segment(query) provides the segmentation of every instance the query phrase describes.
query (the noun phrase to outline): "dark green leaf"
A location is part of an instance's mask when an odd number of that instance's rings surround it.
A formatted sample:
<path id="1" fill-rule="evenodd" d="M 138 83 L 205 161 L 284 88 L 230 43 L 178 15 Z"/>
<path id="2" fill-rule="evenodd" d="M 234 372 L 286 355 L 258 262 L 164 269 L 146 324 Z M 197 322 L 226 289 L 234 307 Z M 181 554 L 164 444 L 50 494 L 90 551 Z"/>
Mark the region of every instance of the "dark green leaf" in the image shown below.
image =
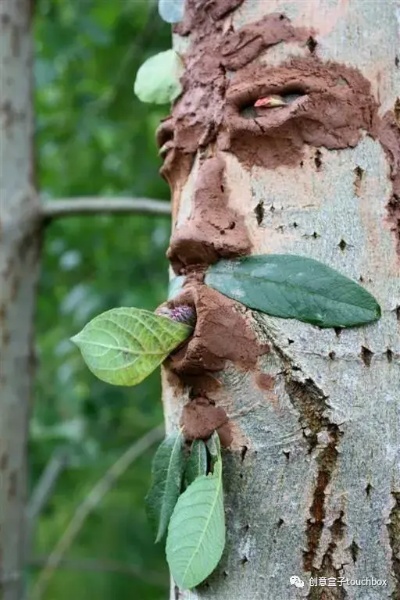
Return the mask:
<path id="1" fill-rule="evenodd" d="M 191 448 L 190 455 L 187 461 L 185 471 L 185 482 L 187 486 L 191 484 L 195 479 L 201 475 L 206 475 L 207 471 L 207 449 L 205 443 L 201 440 L 194 440 Z"/>
<path id="2" fill-rule="evenodd" d="M 222 260 L 208 269 L 205 280 L 206 284 L 227 296 L 240 302 L 246 306 L 278 317 L 295 319 L 323 327 L 348 327 L 370 323 L 380 318 L 380 307 L 372 295 L 356 283 L 329 267 L 313 259 L 294 255 L 258 255 L 235 260 Z"/>
<path id="3" fill-rule="evenodd" d="M 225 543 L 225 523 L 223 501 L 222 478 L 222 463 L 219 459 L 215 465 L 213 473 L 206 476 L 200 476 L 191 484 L 179 498 L 169 524 L 166 548 L 167 558 L 172 576 L 178 586 L 184 589 L 190 589 L 198 585 L 210 575 L 217 565 L 221 557 Z"/>
<path id="4" fill-rule="evenodd" d="M 163 537 L 167 529 L 169 521 L 179 496 L 181 488 L 184 467 L 183 446 L 183 439 L 181 433 L 176 433 L 169 436 L 162 442 L 157 451 L 154 458 L 152 468 L 152 484 L 146 499 L 146 508 L 147 514 L 156 534 L 156 542 L 160 541 Z"/>

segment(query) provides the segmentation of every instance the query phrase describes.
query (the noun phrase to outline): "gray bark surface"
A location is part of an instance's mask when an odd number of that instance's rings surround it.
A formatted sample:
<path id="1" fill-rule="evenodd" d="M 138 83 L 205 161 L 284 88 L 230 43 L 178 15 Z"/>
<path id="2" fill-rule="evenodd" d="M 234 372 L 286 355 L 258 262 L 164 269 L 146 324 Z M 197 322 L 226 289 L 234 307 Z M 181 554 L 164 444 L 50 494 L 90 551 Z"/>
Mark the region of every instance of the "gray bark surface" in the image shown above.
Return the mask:
<path id="1" fill-rule="evenodd" d="M 34 302 L 37 283 L 40 239 L 39 204 L 34 188 L 33 162 L 32 63 L 31 13 L 32 7 L 30 0 L 7 0 L 0 4 L 0 114 L 1 118 L 0 135 L 0 398 L 0 595 L 5 600 L 21 600 L 23 593 L 23 570 L 25 546 L 25 512 L 27 468 L 27 433 L 30 408 L 33 367 L 32 339 Z"/>
<path id="2" fill-rule="evenodd" d="M 307 149 L 303 168 L 254 169 L 246 172 L 234 156 L 226 153 L 229 186 L 240 186 L 241 204 L 234 207 L 245 217 L 256 254 L 275 252 L 304 255 L 320 260 L 361 283 L 377 298 L 382 308 L 382 319 L 373 325 L 344 331 L 322 330 L 300 322 L 255 315 L 259 337 L 271 344 L 271 352 L 260 360 L 260 369 L 275 379 L 274 389 L 268 392 L 258 389 L 251 375 L 228 365 L 222 376 L 229 401 L 225 407 L 241 436 L 223 456 L 227 543 L 220 565 L 204 585 L 190 592 L 171 587 L 171 600 L 283 600 L 308 599 L 387 600 L 400 598 L 400 296 L 399 263 L 394 236 L 387 223 L 385 207 L 391 194 L 387 160 L 380 143 L 366 136 L 355 148 L 335 151 L 321 148 L 322 168 L 315 170 L 315 149 Z M 235 13 L 232 25 L 236 28 L 272 12 L 284 12 L 296 25 L 315 28 L 319 57 L 356 67 L 371 83 L 382 113 L 393 107 L 400 92 L 400 71 L 394 60 L 400 48 L 400 6 L 396 0 L 382 2 L 315 0 L 300 2 L 273 0 L 266 2 L 247 0 Z M 176 427 L 186 397 L 178 396 L 165 376 L 164 401 L 168 427 Z M 386 580 L 387 585 L 310 586 L 310 577 Z M 265 53 L 266 64 L 278 64 L 291 55 L 304 55 L 304 49 L 292 44 L 279 44 Z M 191 208 L 191 176 L 182 192 L 177 223 L 185 221 Z M 265 218 L 259 227 L 253 212 L 259 201 L 264 201 Z M 355 167 L 362 167 L 365 177 L 360 188 L 355 190 Z M 301 577 L 306 584 L 300 589 L 289 584 L 292 574 Z M 182 52 L 188 43 L 175 36 L 175 46 Z"/>

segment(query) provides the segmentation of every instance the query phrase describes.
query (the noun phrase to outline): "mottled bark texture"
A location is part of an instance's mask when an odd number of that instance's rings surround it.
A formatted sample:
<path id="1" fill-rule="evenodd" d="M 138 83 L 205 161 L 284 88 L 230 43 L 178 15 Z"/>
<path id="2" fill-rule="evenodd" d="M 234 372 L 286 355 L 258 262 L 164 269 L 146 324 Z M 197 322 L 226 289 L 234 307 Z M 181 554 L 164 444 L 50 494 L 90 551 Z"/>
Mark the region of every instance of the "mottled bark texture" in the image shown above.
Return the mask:
<path id="1" fill-rule="evenodd" d="M 0 597 L 5 600 L 21 600 L 23 592 L 23 578 L 25 523 L 27 429 L 31 395 L 32 371 L 32 326 L 35 292 L 37 280 L 39 247 L 39 205 L 34 191 L 32 146 L 33 130 L 32 97 L 32 69 L 31 0 L 6 0 L 0 4 L 0 117 L 0 240 L 1 244 L 0 263 Z"/>
<path id="2" fill-rule="evenodd" d="M 226 447 L 223 454 L 227 533 L 227 545 L 219 567 L 206 583 L 189 593 L 172 586 L 171 599 L 193 600 L 400 599 L 400 364 L 400 281 L 400 139 L 398 113 L 400 85 L 400 29 L 398 0 L 375 2 L 339 0 L 270 1 L 246 0 L 187 0 L 184 21 L 175 27 L 174 46 L 184 56 L 183 94 L 157 132 L 165 160 L 162 171 L 172 188 L 174 229 L 168 254 L 175 273 L 187 275 L 183 294 L 174 301 L 194 305 L 197 311 L 197 327 L 191 340 L 173 356 L 163 371 L 166 421 L 170 429 L 181 423 L 192 438 L 210 431 L 211 415 Z M 256 314 L 204 287 L 202 279 L 205 266 L 223 257 L 274 252 L 304 255 L 318 259 L 361 283 L 376 296 L 382 307 L 382 319 L 374 325 L 347 330 L 322 330 L 307 324 Z M 374 578 L 387 581 L 387 586 L 309 586 L 310 577 Z M 276 108 L 253 108 L 256 100 L 270 94 L 283 96 L 288 105 Z M 306 583 L 301 589 L 290 586 L 290 575 L 299 575 Z"/>

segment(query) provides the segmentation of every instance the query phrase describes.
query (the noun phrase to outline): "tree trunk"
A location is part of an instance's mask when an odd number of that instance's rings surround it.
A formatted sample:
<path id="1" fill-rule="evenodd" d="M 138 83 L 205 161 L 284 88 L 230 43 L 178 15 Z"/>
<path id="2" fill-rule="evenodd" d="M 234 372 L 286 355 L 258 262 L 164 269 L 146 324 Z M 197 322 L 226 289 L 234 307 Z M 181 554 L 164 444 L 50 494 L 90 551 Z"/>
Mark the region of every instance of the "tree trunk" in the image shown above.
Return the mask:
<path id="1" fill-rule="evenodd" d="M 173 198 L 174 229 L 168 254 L 175 273 L 187 275 L 183 292 L 174 302 L 193 302 L 197 311 L 197 328 L 189 344 L 175 355 L 164 370 L 164 402 L 168 427 L 188 426 L 184 404 L 208 400 L 227 411 L 230 431 L 222 436 L 228 446 L 223 453 L 227 543 L 220 565 L 206 583 L 189 592 L 172 587 L 171 599 L 247 600 L 264 599 L 392 599 L 400 597 L 400 404 L 400 296 L 399 273 L 400 223 L 400 99 L 400 29 L 398 1 L 368 2 L 361 0 L 312 0 L 301 2 L 241 0 L 209 0 L 206 10 L 200 0 L 187 0 L 184 21 L 175 27 L 174 46 L 184 56 L 183 94 L 159 129 L 159 141 L 166 151 L 163 172 L 170 184 Z M 201 284 L 202 269 L 219 258 L 248 254 L 289 253 L 316 258 L 357 281 L 375 295 L 382 308 L 382 318 L 374 325 L 346 330 L 323 330 L 303 323 L 251 313 Z M 272 95 L 283 97 L 284 106 L 268 107 L 253 108 L 256 100 Z M 304 581 L 304 587 L 291 586 L 289 577 L 297 575 Z"/>
<path id="2" fill-rule="evenodd" d="M 0 224 L 1 253 L 0 258 L 0 490 L 0 587 L 4 600 L 21 600 L 23 592 L 23 577 L 25 526 L 25 507 L 27 476 L 27 435 L 31 393 L 33 364 L 32 343 L 34 301 L 38 275 L 40 240 L 39 204 L 34 189 L 33 144 L 32 73 L 31 0 L 9 0 L 2 3 L 0 12 L 1 116 L 0 141 L 1 201 Z"/>

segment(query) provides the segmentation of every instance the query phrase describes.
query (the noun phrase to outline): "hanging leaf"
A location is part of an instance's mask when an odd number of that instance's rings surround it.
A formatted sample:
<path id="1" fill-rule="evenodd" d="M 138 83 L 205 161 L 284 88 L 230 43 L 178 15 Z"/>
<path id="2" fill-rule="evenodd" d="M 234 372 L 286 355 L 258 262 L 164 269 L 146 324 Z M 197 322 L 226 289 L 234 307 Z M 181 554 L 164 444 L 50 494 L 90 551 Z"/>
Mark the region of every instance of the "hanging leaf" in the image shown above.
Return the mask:
<path id="1" fill-rule="evenodd" d="M 183 64 L 178 54 L 172 49 L 159 53 L 151 57 L 142 64 L 137 73 L 134 87 L 134 91 L 138 98 L 143 102 L 159 104 L 164 104 L 172 102 L 181 94 L 182 89 L 180 78 L 183 73 Z"/>
<path id="2" fill-rule="evenodd" d="M 221 446 L 219 437 L 216 431 L 215 431 L 206 443 L 207 448 L 210 453 L 211 457 L 215 460 L 216 460 L 220 459 L 221 455 Z"/>
<path id="3" fill-rule="evenodd" d="M 329 267 L 313 259 L 292 255 L 258 255 L 235 260 L 222 260 L 209 268 L 205 280 L 206 284 L 232 299 L 239 301 L 246 306 L 278 317 L 295 319 L 323 327 L 348 327 L 365 324 L 379 319 L 381 313 L 379 305 L 371 294 L 356 283 Z"/>
<path id="4" fill-rule="evenodd" d="M 183 19 L 184 13 L 184 0 L 159 0 L 158 7 L 161 18 L 168 23 L 177 23 Z"/>
<path id="5" fill-rule="evenodd" d="M 206 475 L 207 471 L 207 449 L 205 443 L 201 440 L 194 440 L 191 448 L 190 455 L 187 461 L 185 471 L 185 482 L 188 487 L 197 477 L 202 475 Z"/>
<path id="6" fill-rule="evenodd" d="M 179 498 L 171 518 L 168 530 L 166 549 L 167 558 L 172 576 L 178 586 L 183 589 L 190 589 L 196 586 L 206 579 L 216 567 L 221 557 L 225 544 L 225 523 L 223 501 L 222 478 L 222 463 L 219 459 L 214 466 L 214 472 L 210 475 L 198 477 L 185 491 Z"/>
<path id="7" fill-rule="evenodd" d="M 161 540 L 167 530 L 168 524 L 180 493 L 184 467 L 183 444 L 183 438 L 180 432 L 169 436 L 161 443 L 155 455 L 152 466 L 152 482 L 150 490 L 146 498 L 146 512 L 156 534 L 155 543 Z"/>
<path id="8" fill-rule="evenodd" d="M 83 330 L 71 339 L 80 348 L 83 357 L 88 367 L 98 378 L 111 384 L 129 386 L 135 385 L 144 379 L 183 341 L 190 335 L 192 327 L 155 314 L 151 312 L 134 308 L 118 308 L 103 313 L 95 318 L 86 325 Z"/>

